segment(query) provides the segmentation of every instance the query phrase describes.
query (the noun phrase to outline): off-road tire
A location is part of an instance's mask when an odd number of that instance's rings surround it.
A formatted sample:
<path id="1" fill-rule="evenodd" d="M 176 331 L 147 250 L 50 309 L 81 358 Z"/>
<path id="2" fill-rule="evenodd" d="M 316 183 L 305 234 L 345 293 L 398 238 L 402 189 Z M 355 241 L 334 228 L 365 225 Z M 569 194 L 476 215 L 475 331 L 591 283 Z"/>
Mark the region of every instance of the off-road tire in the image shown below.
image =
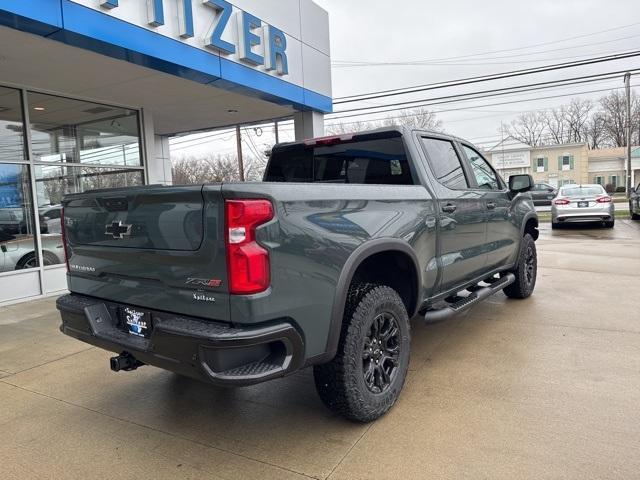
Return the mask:
<path id="1" fill-rule="evenodd" d="M 394 404 L 399 396 L 404 384 L 409 363 L 410 335 L 410 323 L 405 305 L 396 291 L 386 286 L 370 284 L 357 284 L 351 286 L 348 295 L 336 357 L 331 362 L 314 367 L 314 378 L 317 391 L 324 404 L 331 410 L 340 414 L 353 421 L 362 422 L 370 422 L 385 414 Z M 374 321 L 389 315 L 396 321 L 398 332 L 394 342 L 399 348 L 397 363 L 391 374 L 388 386 L 380 392 L 374 392 L 365 379 L 365 363 L 370 366 L 371 359 L 364 360 L 366 353 L 365 342 L 369 343 Z"/>
<path id="2" fill-rule="evenodd" d="M 528 298 L 534 292 L 537 276 L 537 252 L 535 242 L 530 234 L 524 234 L 516 267 L 512 272 L 516 278 L 515 282 L 502 289 L 509 298 L 520 299 Z"/>

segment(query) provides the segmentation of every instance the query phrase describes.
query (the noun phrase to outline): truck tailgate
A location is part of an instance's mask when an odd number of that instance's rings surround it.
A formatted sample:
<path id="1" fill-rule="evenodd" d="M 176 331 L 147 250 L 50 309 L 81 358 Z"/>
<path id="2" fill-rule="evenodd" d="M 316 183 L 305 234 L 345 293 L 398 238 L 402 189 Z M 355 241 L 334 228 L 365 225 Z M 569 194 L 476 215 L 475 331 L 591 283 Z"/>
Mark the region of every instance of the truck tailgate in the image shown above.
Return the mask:
<path id="1" fill-rule="evenodd" d="M 208 185 L 206 190 L 199 186 L 177 187 L 143 187 L 91 192 L 70 196 L 64 201 L 64 217 L 69 267 L 69 287 L 71 291 L 100 298 L 144 307 L 225 321 L 229 321 L 229 310 L 224 235 L 224 203 L 221 193 L 221 185 Z"/>

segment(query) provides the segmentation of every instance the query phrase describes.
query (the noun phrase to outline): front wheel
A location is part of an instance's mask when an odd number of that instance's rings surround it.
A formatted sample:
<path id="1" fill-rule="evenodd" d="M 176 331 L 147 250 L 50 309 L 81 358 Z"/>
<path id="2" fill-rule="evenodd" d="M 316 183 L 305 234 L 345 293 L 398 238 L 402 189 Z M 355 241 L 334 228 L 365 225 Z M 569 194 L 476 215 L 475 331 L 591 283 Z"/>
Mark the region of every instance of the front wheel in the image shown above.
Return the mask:
<path id="1" fill-rule="evenodd" d="M 314 367 L 314 377 L 317 390 L 324 404 L 330 409 L 354 421 L 370 422 L 385 414 L 395 403 L 404 385 L 409 362 L 410 336 L 410 327 L 408 315 L 402 300 L 396 291 L 386 286 L 359 284 L 350 288 L 336 357 L 329 363 Z"/>
<path id="2" fill-rule="evenodd" d="M 634 213 L 633 203 L 630 200 L 629 204 L 629 208 L 632 221 L 633 220 L 640 220 L 640 214 Z"/>
<path id="3" fill-rule="evenodd" d="M 512 272 L 516 278 L 514 282 L 503 289 L 504 293 L 510 298 L 521 299 L 528 298 L 533 292 L 535 288 L 537 276 L 537 252 L 535 242 L 531 235 L 527 234 L 523 237 L 516 268 Z"/>

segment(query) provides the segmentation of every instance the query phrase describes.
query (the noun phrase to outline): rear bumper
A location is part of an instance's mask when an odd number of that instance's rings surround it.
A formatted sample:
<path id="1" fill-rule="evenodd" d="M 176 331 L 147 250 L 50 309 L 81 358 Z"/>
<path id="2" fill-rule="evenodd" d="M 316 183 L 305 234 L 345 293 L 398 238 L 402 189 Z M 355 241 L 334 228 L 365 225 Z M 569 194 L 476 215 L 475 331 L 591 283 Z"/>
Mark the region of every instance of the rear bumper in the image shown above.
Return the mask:
<path id="1" fill-rule="evenodd" d="M 614 219 L 615 215 L 615 211 L 613 207 L 608 207 L 604 208 L 589 208 L 579 209 L 575 208 L 565 209 L 552 208 L 552 219 L 553 223 L 591 222 L 610 221 Z"/>
<path id="2" fill-rule="evenodd" d="M 304 363 L 304 344 L 300 335 L 292 325 L 283 321 L 249 329 L 234 328 L 226 324 L 145 309 L 150 313 L 153 329 L 150 338 L 136 337 L 126 332 L 120 324 L 118 312 L 124 305 L 74 294 L 61 296 L 56 302 L 62 318 L 61 331 L 65 334 L 95 346 L 118 353 L 127 352 L 141 362 L 215 384 L 227 386 L 246 386 L 284 376 L 301 368 Z"/>

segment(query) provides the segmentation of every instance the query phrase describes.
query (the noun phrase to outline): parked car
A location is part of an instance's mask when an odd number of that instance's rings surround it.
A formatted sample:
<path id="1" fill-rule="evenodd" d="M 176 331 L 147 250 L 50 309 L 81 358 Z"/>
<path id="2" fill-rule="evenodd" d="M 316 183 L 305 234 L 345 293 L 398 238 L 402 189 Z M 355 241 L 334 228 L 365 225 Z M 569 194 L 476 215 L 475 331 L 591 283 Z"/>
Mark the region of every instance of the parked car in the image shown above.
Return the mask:
<path id="1" fill-rule="evenodd" d="M 372 421 L 389 410 L 401 392 L 409 366 L 410 319 L 419 312 L 427 322 L 443 321 L 502 290 L 510 298 L 529 298 L 536 285 L 538 220 L 529 192 L 534 183 L 530 175 L 511 176 L 508 187 L 477 148 L 460 138 L 393 127 L 374 131 L 278 145 L 272 151 L 263 182 L 164 187 L 154 186 L 106 190 L 70 195 L 63 200 L 69 294 L 58 299 L 63 333 L 118 354 L 111 359 L 112 371 L 133 370 L 146 363 L 218 385 L 241 386 L 267 381 L 312 365 L 318 394 L 329 408 L 355 421 Z"/>
<path id="2" fill-rule="evenodd" d="M 532 198 L 535 205 L 550 205 L 557 194 L 557 189 L 552 186 L 545 183 L 536 183 L 530 193 Z"/>
<path id="3" fill-rule="evenodd" d="M 629 207 L 632 220 L 640 220 L 640 184 L 638 184 L 635 189 L 631 190 L 630 196 Z"/>
<path id="4" fill-rule="evenodd" d="M 601 185 L 593 184 L 587 184 L 585 185 L 568 185 L 561 187 L 557 196 L 553 201 L 552 208 L 552 228 L 556 228 L 563 224 L 581 222 L 601 222 L 605 226 L 609 228 L 613 228 L 615 223 L 615 207 L 612 198 Z"/>
<path id="5" fill-rule="evenodd" d="M 53 205 L 45 207 L 39 209 L 41 226 L 41 230 L 43 224 L 46 225 L 45 230 L 49 233 L 54 233 L 61 234 L 61 217 L 62 205 Z"/>
<path id="6" fill-rule="evenodd" d="M 0 231 L 0 271 L 5 271 L 18 270 L 36 267 L 38 266 L 37 254 L 34 248 L 34 239 L 32 235 L 21 235 L 23 234 L 9 235 Z M 61 235 L 41 234 L 43 249 L 43 265 L 46 266 L 64 263 L 64 253 Z"/>

